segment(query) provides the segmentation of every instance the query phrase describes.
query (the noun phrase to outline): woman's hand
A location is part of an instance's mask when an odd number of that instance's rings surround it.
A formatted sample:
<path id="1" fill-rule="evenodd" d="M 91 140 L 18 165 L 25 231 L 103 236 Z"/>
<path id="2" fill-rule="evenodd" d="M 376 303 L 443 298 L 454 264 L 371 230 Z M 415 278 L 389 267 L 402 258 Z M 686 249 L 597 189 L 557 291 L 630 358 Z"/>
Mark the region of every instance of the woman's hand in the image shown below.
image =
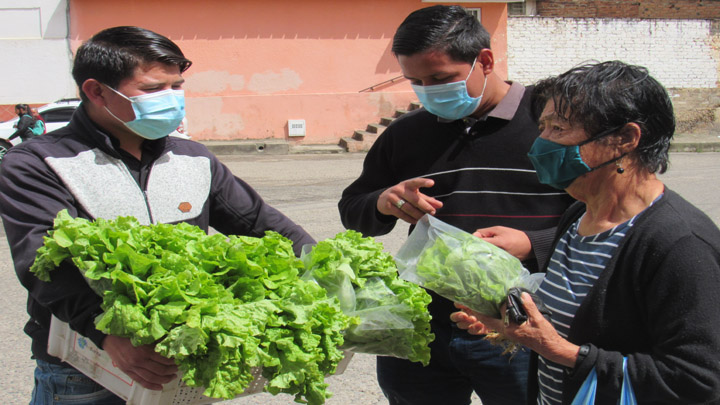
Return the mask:
<path id="1" fill-rule="evenodd" d="M 524 307 L 529 319 L 522 324 L 518 325 L 508 320 L 497 319 L 476 312 L 456 302 L 455 306 L 462 310 L 451 314 L 450 318 L 459 328 L 467 330 L 471 334 L 478 335 L 496 332 L 513 341 L 527 347 L 547 359 L 561 365 L 568 367 L 574 367 L 579 347 L 561 337 L 552 325 L 540 312 L 529 294 L 524 292 L 521 296 Z M 506 309 L 504 305 L 500 312 L 505 315 Z"/>

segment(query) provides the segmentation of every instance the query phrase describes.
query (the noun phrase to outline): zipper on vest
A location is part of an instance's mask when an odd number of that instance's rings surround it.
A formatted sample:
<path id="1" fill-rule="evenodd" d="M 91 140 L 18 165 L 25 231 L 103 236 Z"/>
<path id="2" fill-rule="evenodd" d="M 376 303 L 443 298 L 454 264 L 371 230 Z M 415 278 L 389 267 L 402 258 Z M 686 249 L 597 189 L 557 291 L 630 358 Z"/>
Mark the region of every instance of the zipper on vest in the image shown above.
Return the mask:
<path id="1" fill-rule="evenodd" d="M 121 162 L 121 167 L 123 168 L 125 173 L 132 181 L 137 187 L 141 194 L 145 205 L 148 217 L 149 224 L 155 224 L 151 207 L 148 196 L 147 190 L 147 186 L 152 170 L 154 166 L 154 162 L 152 162 L 147 170 L 147 175 L 145 178 L 145 184 L 139 184 L 131 173 L 127 166 L 124 162 Z M 143 178 L 142 173 L 145 169 L 141 164 L 140 169 L 140 181 Z"/>
<path id="2" fill-rule="evenodd" d="M 139 186 L 141 189 L 145 202 L 147 209 L 149 219 L 151 224 L 155 224 L 155 222 L 152 211 L 147 192 L 147 186 L 149 182 L 153 167 L 155 162 L 153 161 L 149 166 L 147 170 L 147 175 L 145 178 L 145 184 Z M 141 180 L 142 178 L 142 170 L 144 169 L 141 164 Z"/>
<path id="3" fill-rule="evenodd" d="M 149 201 L 148 197 L 147 192 L 146 190 L 141 190 L 143 195 L 143 196 L 146 206 L 150 224 L 155 224 L 155 223 Z"/>

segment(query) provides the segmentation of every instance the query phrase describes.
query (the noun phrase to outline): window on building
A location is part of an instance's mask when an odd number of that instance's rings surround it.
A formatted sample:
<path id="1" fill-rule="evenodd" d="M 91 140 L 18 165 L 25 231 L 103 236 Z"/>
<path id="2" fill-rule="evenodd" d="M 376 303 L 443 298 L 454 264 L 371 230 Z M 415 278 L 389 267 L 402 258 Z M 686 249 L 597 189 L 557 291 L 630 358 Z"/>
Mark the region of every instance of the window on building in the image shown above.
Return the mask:
<path id="1" fill-rule="evenodd" d="M 508 16 L 530 16 L 536 14 L 536 0 L 527 0 L 521 1 L 511 2 L 507 3 L 508 11 Z"/>
<path id="2" fill-rule="evenodd" d="M 471 14 L 476 17 L 476 19 L 482 23 L 481 16 L 481 9 L 479 8 L 466 8 L 467 11 Z"/>
<path id="3" fill-rule="evenodd" d="M 525 3 L 523 2 L 520 2 L 516 3 L 509 3 L 507 4 L 508 8 L 508 15 L 525 15 Z"/>

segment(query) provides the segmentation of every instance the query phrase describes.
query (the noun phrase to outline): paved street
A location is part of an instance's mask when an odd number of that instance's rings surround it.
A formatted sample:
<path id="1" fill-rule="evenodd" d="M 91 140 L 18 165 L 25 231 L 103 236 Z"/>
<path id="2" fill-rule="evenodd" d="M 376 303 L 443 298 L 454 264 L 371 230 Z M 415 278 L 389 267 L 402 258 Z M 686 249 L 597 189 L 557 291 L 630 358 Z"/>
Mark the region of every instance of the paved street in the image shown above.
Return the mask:
<path id="1" fill-rule="evenodd" d="M 228 155 L 221 158 L 235 174 L 248 182 L 269 202 L 300 224 L 318 240 L 330 237 L 343 230 L 337 210 L 337 202 L 344 187 L 360 174 L 363 154 L 316 155 Z M 29 339 L 21 332 L 25 321 L 25 293 L 15 277 L 4 234 L 2 232 L 0 243 L 0 305 L 3 309 L 0 315 L 0 338 L 4 344 L 0 359 L 0 367 L 5 371 L 0 383 L 0 404 L 23 404 L 28 402 L 32 386 L 33 363 L 29 358 Z M 720 153 L 673 153 L 671 157 L 671 168 L 661 178 L 666 184 L 706 212 L 715 222 L 720 224 L 720 189 L 716 182 L 720 175 Z M 328 379 L 334 397 L 326 402 L 330 405 L 365 404 L 382 404 L 386 403 L 376 383 L 374 371 L 374 357 L 356 354 L 345 373 Z M 268 394 L 260 394 L 227 402 L 233 404 L 292 404 L 291 396 L 272 397 Z M 404 240 L 408 227 L 403 225 L 397 227 L 393 233 L 379 238 L 388 252 L 395 253 Z"/>

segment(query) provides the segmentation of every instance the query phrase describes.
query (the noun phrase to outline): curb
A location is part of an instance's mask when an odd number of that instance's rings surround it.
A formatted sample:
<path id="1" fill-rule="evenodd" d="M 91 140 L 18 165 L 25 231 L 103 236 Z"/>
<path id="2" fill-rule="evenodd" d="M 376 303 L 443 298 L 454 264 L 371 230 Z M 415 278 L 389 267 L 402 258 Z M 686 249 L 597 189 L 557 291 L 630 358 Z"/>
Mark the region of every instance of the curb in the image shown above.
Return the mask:
<path id="1" fill-rule="evenodd" d="M 283 141 L 265 140 L 260 140 L 246 141 L 207 141 L 199 142 L 206 146 L 213 154 L 218 155 L 256 154 L 269 154 L 276 155 L 289 153 L 289 144 Z"/>
<path id="2" fill-rule="evenodd" d="M 720 142 L 680 142 L 676 143 L 671 143 L 669 148 L 669 152 L 720 152 Z"/>
<path id="3" fill-rule="evenodd" d="M 329 154 L 346 153 L 345 149 L 337 145 L 324 144 L 312 145 L 293 144 L 282 140 L 240 140 L 236 141 L 201 141 L 214 155 L 276 155 L 299 154 Z"/>
<path id="4" fill-rule="evenodd" d="M 315 145 L 295 144 L 282 140 L 240 140 L 236 141 L 201 141 L 214 155 L 278 155 L 301 154 L 336 154 L 353 153 L 336 144 L 319 144 Z M 687 141 L 683 142 L 672 142 L 669 148 L 669 152 L 720 152 L 720 141 Z M 367 151 L 357 151 L 364 154 Z"/>

